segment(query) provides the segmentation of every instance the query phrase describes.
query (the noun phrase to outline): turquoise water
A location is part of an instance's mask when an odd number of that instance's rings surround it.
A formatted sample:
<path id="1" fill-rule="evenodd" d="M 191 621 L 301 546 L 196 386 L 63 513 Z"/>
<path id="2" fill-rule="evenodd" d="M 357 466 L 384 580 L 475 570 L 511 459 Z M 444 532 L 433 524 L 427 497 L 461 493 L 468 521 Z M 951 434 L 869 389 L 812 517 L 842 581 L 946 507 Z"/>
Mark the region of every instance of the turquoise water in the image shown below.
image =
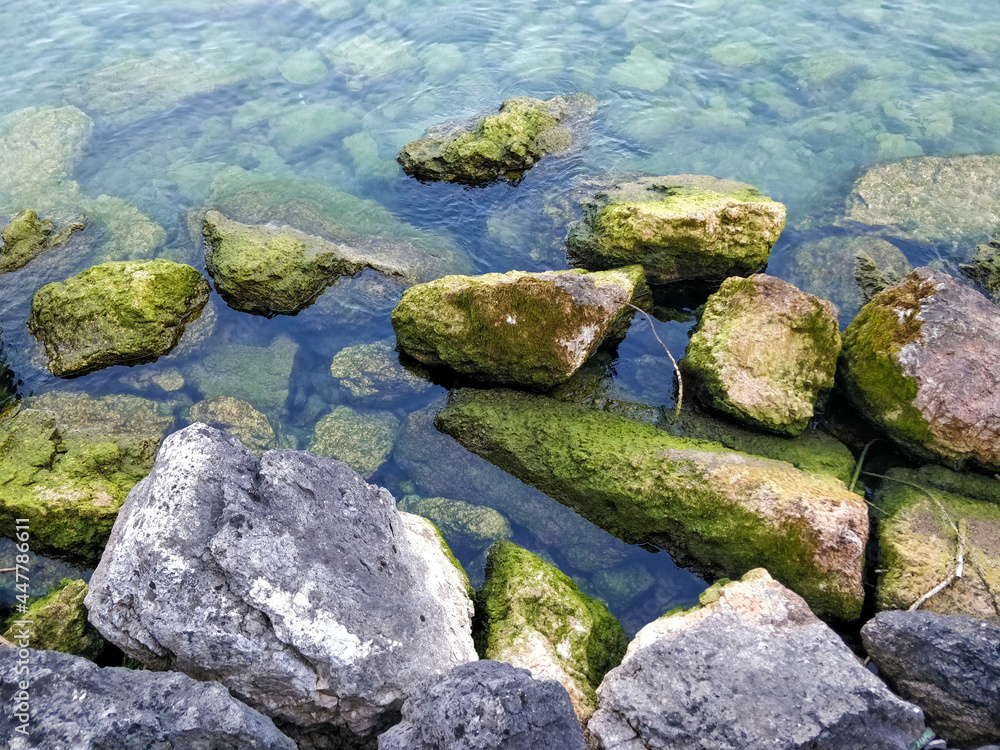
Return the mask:
<path id="1" fill-rule="evenodd" d="M 170 402 L 177 413 L 209 393 L 201 370 L 219 368 L 219 352 L 273 343 L 274 380 L 290 373 L 287 391 L 256 405 L 281 427 L 289 445 L 306 448 L 316 422 L 348 398 L 328 374 L 332 358 L 342 347 L 391 337 L 388 313 L 396 300 L 339 284 L 299 316 L 268 319 L 236 313 L 214 298 L 218 319 L 208 347 L 195 357 L 179 351 L 143 368 L 114 367 L 67 382 L 47 374 L 24 324 L 31 295 L 42 283 L 63 279 L 101 260 L 163 256 L 204 268 L 202 250 L 190 234 L 186 213 L 204 206 L 219 175 L 236 167 L 259 174 L 313 181 L 380 202 L 406 222 L 451 238 L 476 272 L 565 268 L 563 241 L 583 180 L 613 174 L 703 173 L 749 182 L 788 207 L 788 228 L 774 251 L 768 272 L 795 281 L 794 250 L 810 240 L 849 231 L 836 222 L 853 181 L 866 167 L 907 156 L 1000 152 L 1000 20 L 995 0 L 789 1 L 780 4 L 739 0 L 576 2 L 443 2 L 328 0 L 257 2 L 246 0 L 44 0 L 40 3 L 3 3 L 0 21 L 6 54 L 0 56 L 0 138 L 16 130 L 20 149 L 0 148 L 0 219 L 28 206 L 64 218 L 83 214 L 94 220 L 84 237 L 0 281 L 0 329 L 23 396 L 55 389 L 134 393 Z M 567 157 L 546 159 L 518 185 L 468 189 L 451 185 L 425 185 L 401 175 L 393 159 L 401 147 L 434 124 L 484 114 L 512 95 L 548 96 L 585 91 L 601 102 L 587 143 Z M 527 488 L 488 491 L 455 479 L 448 496 L 511 511 L 510 492 L 523 494 L 514 540 L 555 561 L 588 591 L 606 599 L 631 632 L 669 607 L 693 602 L 703 584 L 660 555 L 629 547 Z M 672 406 L 670 371 L 644 322 L 636 324 L 626 341 L 590 368 L 610 380 L 613 392 L 655 405 Z M 668 292 L 661 295 L 661 334 L 675 355 L 682 355 L 698 301 Z M 391 460 L 372 477 L 400 497 L 408 488 L 430 495 L 429 484 L 399 460 Z M 81 110 L 27 136 L 17 129 L 34 108 L 72 106 Z M 902 246 L 911 264 L 960 262 L 956 249 L 910 243 Z M 402 422 L 442 397 L 446 388 L 437 386 L 420 397 L 381 406 Z M 167 394 L 133 376 L 175 369 L 185 376 L 185 387 Z M 474 577 L 481 574 L 482 556 L 458 549 Z"/>

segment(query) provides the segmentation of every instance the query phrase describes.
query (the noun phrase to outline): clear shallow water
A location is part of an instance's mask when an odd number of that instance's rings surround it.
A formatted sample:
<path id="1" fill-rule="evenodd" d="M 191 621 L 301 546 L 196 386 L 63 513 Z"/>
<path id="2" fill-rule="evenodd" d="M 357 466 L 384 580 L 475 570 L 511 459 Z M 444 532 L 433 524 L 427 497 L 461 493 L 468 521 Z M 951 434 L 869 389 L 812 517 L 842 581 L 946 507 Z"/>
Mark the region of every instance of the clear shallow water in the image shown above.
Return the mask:
<path id="1" fill-rule="evenodd" d="M 40 4 L 6 3 L 0 9 L 0 30 L 10 54 L 0 56 L 0 118 L 31 107 L 76 105 L 92 119 L 95 130 L 63 171 L 19 194 L 0 173 L 0 219 L 24 206 L 64 215 L 102 195 L 120 199 L 161 228 L 117 245 L 111 256 L 84 244 L 73 244 L 0 281 L 0 327 L 24 395 L 55 389 L 136 393 L 173 402 L 177 412 L 206 394 L 206 380 L 191 377 L 192 360 L 178 352 L 142 368 L 114 367 L 67 382 L 48 375 L 24 326 L 30 296 L 41 284 L 67 277 L 100 260 L 161 255 L 204 268 L 202 252 L 189 233 L 187 212 L 204 206 L 215 178 L 227 166 L 318 182 L 382 203 L 407 223 L 452 237 L 476 272 L 565 268 L 562 243 L 581 179 L 621 173 L 704 173 L 749 182 L 788 206 L 788 228 L 773 253 L 768 272 L 787 278 L 797 245 L 846 230 L 832 227 L 854 179 L 866 167 L 905 156 L 998 152 L 1000 20 L 994 0 L 792 1 L 779 4 L 738 0 L 575 2 L 432 2 L 309 0 L 262 3 L 245 0 L 47 0 Z M 546 159 L 518 185 L 475 189 L 419 183 L 401 176 L 393 160 L 400 147 L 433 124 L 485 114 L 511 95 L 547 96 L 585 90 L 601 102 L 588 142 L 570 157 Z M 336 285 L 315 306 L 295 317 L 259 318 L 235 312 L 214 298 L 218 321 L 208 350 L 291 340 L 289 396 L 266 409 L 295 446 L 306 448 L 316 422 L 348 397 L 329 377 L 330 361 L 342 347 L 391 337 L 388 313 L 394 300 L 375 300 L 348 310 L 335 304 Z M 703 584 L 660 555 L 629 547 L 534 494 L 535 507 L 560 522 L 512 518 L 516 541 L 555 560 L 589 592 L 604 597 L 631 632 L 669 607 L 693 602 Z M 644 322 L 635 324 L 627 339 L 599 365 L 630 398 L 671 406 L 670 372 Z M 185 388 L 168 394 L 127 380 L 139 370 L 159 373 L 175 366 L 187 376 Z M 400 496 L 410 486 L 429 494 L 408 468 L 391 460 L 373 478 Z M 665 313 L 659 329 L 675 356 L 682 354 L 693 319 Z M 951 249 L 912 244 L 902 248 L 914 266 L 936 259 L 949 267 L 965 259 Z M 385 407 L 403 422 L 446 392 L 439 386 L 421 398 Z M 487 497 L 471 486 L 452 488 L 449 497 L 505 508 L 505 497 Z M 481 557 L 458 550 L 475 578 L 481 571 Z M 666 306 L 691 309 L 698 300 L 666 300 Z M 602 561 L 580 551 L 603 548 Z"/>

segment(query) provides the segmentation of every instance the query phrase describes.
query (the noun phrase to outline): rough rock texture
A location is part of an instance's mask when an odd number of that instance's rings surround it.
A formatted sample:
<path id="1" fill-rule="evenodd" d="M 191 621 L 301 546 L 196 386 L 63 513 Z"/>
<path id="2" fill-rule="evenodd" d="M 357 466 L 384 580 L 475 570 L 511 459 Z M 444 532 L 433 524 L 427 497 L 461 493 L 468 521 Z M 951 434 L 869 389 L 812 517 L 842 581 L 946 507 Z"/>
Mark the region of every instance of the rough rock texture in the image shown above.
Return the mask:
<path id="1" fill-rule="evenodd" d="M 847 395 L 860 411 L 911 454 L 959 468 L 970 462 L 995 471 L 1000 470 L 1000 309 L 980 294 L 947 274 L 924 267 L 916 269 L 903 283 L 880 292 L 845 330 L 839 373 Z"/>
<path id="2" fill-rule="evenodd" d="M 370 478 L 388 458 L 392 451 L 395 438 L 399 431 L 400 422 L 392 412 L 385 411 L 365 412 L 357 411 L 346 406 L 339 406 L 317 423 L 308 450 L 315 455 L 336 459 L 344 462 L 366 479 Z"/>
<path id="3" fill-rule="evenodd" d="M 278 441 L 275 431 L 267 417 L 245 401 L 227 396 L 221 396 L 196 403 L 185 412 L 184 417 L 190 422 L 200 422 L 223 430 L 233 435 L 255 455 L 260 455 L 265 451 L 277 447 Z"/>
<path id="4" fill-rule="evenodd" d="M 425 498 L 414 495 L 407 495 L 396 504 L 399 510 L 418 515 L 431 521 L 440 531 L 451 547 L 460 546 L 476 554 L 484 551 L 495 541 L 509 538 L 512 534 L 510 524 L 506 518 L 495 509 L 441 497 Z"/>
<path id="5" fill-rule="evenodd" d="M 862 628 L 861 633 L 865 647 L 883 677 L 899 695 L 919 706 L 924 712 L 931 728 L 953 746 L 970 747 L 1000 740 L 1000 625 L 964 616 L 945 616 L 923 611 L 894 611 L 879 613 Z"/>
<path id="6" fill-rule="evenodd" d="M 388 491 L 367 484 L 344 464 L 295 451 L 271 451 L 255 460 L 234 437 L 197 423 L 168 437 L 149 476 L 133 490 L 120 514 L 107 549 L 92 579 L 86 602 L 93 624 L 128 655 L 154 668 L 176 669 L 203 679 L 215 679 L 283 726 L 298 733 L 320 733 L 348 747 L 394 723 L 401 705 L 419 679 L 476 658 L 471 638 L 471 608 L 465 576 L 446 555 L 446 547 L 429 522 L 397 511 Z"/>
<path id="7" fill-rule="evenodd" d="M 523 97 L 513 98 L 502 103 L 498 114 L 485 117 L 470 128 L 454 128 L 410 143 L 403 147 L 398 160 L 406 174 L 422 180 L 442 180 L 468 184 L 483 184 L 502 179 L 516 183 L 541 157 L 570 148 L 580 136 L 577 132 L 596 110 L 596 101 L 588 95 L 577 94 L 567 97 L 557 97 L 547 101 Z"/>
<path id="8" fill-rule="evenodd" d="M 730 276 L 753 274 L 764 265 L 785 224 L 785 206 L 766 197 L 747 184 L 700 175 L 674 175 L 661 177 L 647 177 L 606 188 L 584 205 L 584 219 L 571 230 L 567 243 L 570 261 L 594 271 L 637 263 L 643 266 L 650 282 L 658 283 L 690 279 L 722 280 Z"/>
<path id="9" fill-rule="evenodd" d="M 134 396 L 115 395 L 95 398 L 82 394 L 50 392 L 28 400 L 0 415 L 0 529 L 13 530 L 15 518 L 30 518 L 31 548 L 37 552 L 56 552 L 95 560 L 101 553 L 117 513 L 129 490 L 150 471 L 159 444 L 175 420 L 153 402 Z"/>
<path id="10" fill-rule="evenodd" d="M 598 348 L 605 338 L 622 334 L 631 319 L 631 309 L 625 306 L 648 293 L 641 267 L 634 266 L 592 274 L 576 271 L 491 273 L 479 277 L 450 276 L 408 289 L 391 315 L 399 348 L 414 359 L 429 365 L 445 364 L 455 370 L 492 381 L 546 388 L 568 379 Z"/>
<path id="11" fill-rule="evenodd" d="M 835 308 L 828 302 L 802 292 L 786 282 L 762 273 L 746 278 L 733 277 L 725 281 L 717 292 L 708 298 L 697 329 L 693 334 L 681 367 L 695 379 L 699 396 L 705 403 L 752 426 L 790 435 L 802 434 L 812 417 L 819 397 L 833 386 L 841 341 Z"/>
<path id="12" fill-rule="evenodd" d="M 766 567 L 777 579 L 804 597 L 818 614 L 848 619 L 859 617 L 863 597 L 861 573 L 864 546 L 868 535 L 868 513 L 863 499 L 829 476 L 805 474 L 787 463 L 736 453 L 716 443 L 678 438 L 644 424 L 546 398 L 505 391 L 456 391 L 436 421 L 438 428 L 454 436 L 464 446 L 569 507 L 628 543 L 651 543 L 668 549 L 677 561 L 711 577 L 736 577 L 755 567 Z"/>
<path id="13" fill-rule="evenodd" d="M 47 250 L 62 243 L 75 231 L 81 231 L 84 227 L 82 222 L 70 223 L 53 236 L 53 219 L 39 220 L 37 213 L 29 209 L 18 213 L 0 232 L 2 243 L 0 250 L 0 274 L 16 271 Z"/>
<path id="14" fill-rule="evenodd" d="M 415 695 L 405 702 L 402 709 L 403 721 L 378 738 L 378 750 L 584 750 L 583 736 L 565 691 L 558 683 L 534 679 L 528 671 L 495 661 L 481 660 L 456 667 L 446 674 L 428 680 Z"/>
<path id="15" fill-rule="evenodd" d="M 198 317 L 209 296 L 209 284 L 194 268 L 164 260 L 105 263 L 91 268 L 65 281 L 48 284 L 34 294 L 28 328 L 46 347 L 49 368 L 56 376 L 69 377 L 116 364 L 133 364 L 151 361 L 171 351 L 181 338 L 185 325 Z"/>
<path id="16" fill-rule="evenodd" d="M 133 670 L 124 668 L 101 668 L 86 659 L 53 651 L 28 650 L 30 723 L 28 738 L 18 745 L 16 729 L 21 723 L 9 709 L 0 714 L 0 733 L 18 748 L 114 748 L 118 750 L 147 750 L 151 748 L 184 748 L 188 750 L 295 750 L 295 744 L 275 728 L 271 720 L 237 700 L 222 686 L 213 682 L 200 682 L 181 674 Z M 0 698 L 6 706 L 15 706 L 24 676 L 19 673 L 18 649 L 0 647 Z"/>
<path id="17" fill-rule="evenodd" d="M 373 401 L 382 403 L 408 399 L 427 393 L 435 387 L 421 375 L 426 372 L 422 367 L 409 368 L 401 365 L 392 339 L 385 339 L 375 342 L 347 347 L 341 350 L 334 356 L 331 366 L 331 374 L 353 399 L 360 401 Z"/>
<path id="18" fill-rule="evenodd" d="M 557 681 L 565 688 L 581 722 L 586 722 L 597 708 L 596 689 L 607 672 L 621 662 L 628 642 L 623 628 L 602 603 L 583 594 L 571 579 L 533 554 L 510 542 L 502 541 L 491 547 L 487 557 L 485 581 L 477 596 L 477 648 L 481 656 L 528 669 L 536 679 Z"/>
<path id="19" fill-rule="evenodd" d="M 1000 237 L 985 244 L 978 246 L 970 263 L 961 267 L 963 273 L 993 293 L 994 302 L 1000 300 Z"/>
<path id="20" fill-rule="evenodd" d="M 64 579 L 42 597 L 31 603 L 25 613 L 14 612 L 6 623 L 7 629 L 3 637 L 12 643 L 23 630 L 14 621 L 29 621 L 30 645 L 37 650 L 51 650 L 79 656 L 92 660 L 96 659 L 104 649 L 105 641 L 87 619 L 87 611 L 83 602 L 88 589 L 86 581 Z"/>
<path id="21" fill-rule="evenodd" d="M 879 568 L 882 572 L 878 585 L 878 607 L 883 610 L 906 609 L 956 571 L 960 530 L 962 535 L 965 566 L 964 575 L 925 602 L 922 608 L 942 614 L 965 614 L 980 617 L 1000 617 L 1000 481 L 990 477 L 958 474 L 936 466 L 928 466 L 916 471 L 892 469 L 874 497 L 879 525 Z"/>
<path id="22" fill-rule="evenodd" d="M 908 750 L 925 729 L 921 710 L 893 695 L 874 675 L 867 671 L 836 634 L 814 616 L 804 601 L 759 569 L 747 573 L 740 582 L 714 587 L 702 597 L 703 605 L 683 613 L 666 615 L 643 628 L 630 644 L 623 664 L 609 673 L 598 690 L 601 706 L 587 726 L 610 750 L 838 750 L 845 747 L 872 750 Z"/>

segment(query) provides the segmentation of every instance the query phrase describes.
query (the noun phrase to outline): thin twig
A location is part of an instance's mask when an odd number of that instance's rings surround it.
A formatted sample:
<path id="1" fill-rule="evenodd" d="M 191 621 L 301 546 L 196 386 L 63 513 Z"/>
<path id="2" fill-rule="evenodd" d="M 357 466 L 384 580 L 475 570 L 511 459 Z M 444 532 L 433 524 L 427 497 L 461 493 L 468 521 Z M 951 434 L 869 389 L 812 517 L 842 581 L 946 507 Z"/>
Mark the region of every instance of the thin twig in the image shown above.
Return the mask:
<path id="1" fill-rule="evenodd" d="M 0 569 L 0 573 L 11 573 L 16 571 L 16 568 L 3 568 L 5 569 Z"/>
<path id="2" fill-rule="evenodd" d="M 962 577 L 964 568 L 964 542 L 963 535 L 959 532 L 957 543 L 957 563 L 956 570 L 947 578 L 922 596 L 909 607 L 909 611 L 914 611 L 918 609 L 928 600 L 943 590 L 953 582 Z M 964 521 L 959 522 L 960 528 L 964 525 Z"/>
<path id="3" fill-rule="evenodd" d="M 849 491 L 853 492 L 857 482 L 861 473 L 862 467 L 868 451 L 872 444 L 878 440 L 878 437 L 868 442 L 863 448 L 856 465 L 849 488 Z"/>
<path id="4" fill-rule="evenodd" d="M 625 301 L 625 305 L 640 313 L 646 318 L 650 325 L 651 330 L 654 336 L 666 353 L 672 363 L 677 378 L 678 388 L 678 394 L 675 412 L 675 419 L 679 418 L 683 400 L 683 383 L 681 373 L 677 362 L 669 350 L 660 338 L 655 329 L 651 316 L 640 308 Z"/>

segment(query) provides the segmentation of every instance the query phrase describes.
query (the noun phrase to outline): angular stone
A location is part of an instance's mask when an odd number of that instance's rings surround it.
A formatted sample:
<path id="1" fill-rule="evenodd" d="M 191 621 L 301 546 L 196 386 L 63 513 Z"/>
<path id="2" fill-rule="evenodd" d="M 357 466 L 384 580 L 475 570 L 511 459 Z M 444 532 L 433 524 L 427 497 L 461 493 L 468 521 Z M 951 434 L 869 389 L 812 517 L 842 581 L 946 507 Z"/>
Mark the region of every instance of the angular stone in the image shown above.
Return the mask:
<path id="1" fill-rule="evenodd" d="M 972 463 L 994 471 L 1000 470 L 1000 309 L 979 293 L 946 274 L 926 267 L 914 270 L 903 283 L 879 293 L 844 331 L 839 373 L 845 392 L 856 407 L 909 453 L 957 468 Z"/>
<path id="2" fill-rule="evenodd" d="M 661 177 L 644 177 L 634 182 L 617 184 L 599 192 L 584 207 L 584 217 L 571 231 L 567 240 L 568 255 L 572 263 L 593 270 L 602 270 L 637 263 L 643 266 L 651 284 L 696 279 L 720 280 L 734 275 L 748 275 L 757 271 L 764 265 L 785 224 L 785 206 L 760 194 L 757 189 L 747 184 L 700 175 L 674 175 Z"/>
<path id="3" fill-rule="evenodd" d="M 331 366 L 331 374 L 350 394 L 352 398 L 359 400 L 374 400 L 380 402 L 403 400 L 423 395 L 434 388 L 433 384 L 422 375 L 427 372 L 421 367 L 409 368 L 401 365 L 392 339 L 385 339 L 368 344 L 360 344 L 342 349 L 334 356 Z"/>
<path id="4" fill-rule="evenodd" d="M 512 272 L 471 277 L 451 276 L 410 288 L 393 311 L 392 322 L 400 349 L 418 361 L 431 365 L 444 364 L 460 372 L 472 374 L 486 380 L 546 388 L 568 379 L 597 349 L 605 338 L 623 334 L 631 319 L 631 309 L 627 306 L 648 293 L 641 267 L 635 266 L 606 272 L 554 271 L 539 273 Z"/>
<path id="5" fill-rule="evenodd" d="M 600 707 L 587 726 L 609 750 L 663 750 L 678 748 L 711 748 L 715 750 L 836 750 L 849 747 L 870 750 L 909 750 L 925 730 L 921 710 L 895 696 L 853 655 L 837 634 L 814 616 L 804 601 L 759 569 L 747 573 L 741 581 L 711 588 L 703 597 L 703 605 L 683 613 L 667 615 L 642 628 L 630 644 L 624 662 L 606 676 L 599 689 Z"/>
<path id="6" fill-rule="evenodd" d="M 495 509 L 446 498 L 425 498 L 414 495 L 406 495 L 397 504 L 398 509 L 429 519 L 439 530 L 451 546 L 464 546 L 475 554 L 485 550 L 496 541 L 509 538 L 513 533 L 507 519 Z"/>
<path id="7" fill-rule="evenodd" d="M 237 438 L 252 453 L 259 455 L 265 451 L 277 447 L 277 437 L 275 431 L 267 417 L 245 401 L 227 396 L 223 396 L 197 402 L 185 412 L 185 418 L 191 422 L 200 422 L 228 432 Z"/>
<path id="8" fill-rule="evenodd" d="M 400 428 L 400 423 L 393 413 L 387 411 L 361 412 L 346 406 L 339 406 L 317 423 L 308 450 L 315 455 L 336 459 L 345 463 L 360 474 L 363 478 L 368 479 L 385 463 L 392 451 L 394 442 Z"/>
<path id="9" fill-rule="evenodd" d="M 859 617 L 863 598 L 861 577 L 863 553 L 868 534 L 868 514 L 864 500 L 831 476 L 805 474 L 789 464 L 730 451 L 716 443 L 678 438 L 644 424 L 541 397 L 500 390 L 491 391 L 454 391 L 447 407 L 438 414 L 436 425 L 474 452 L 563 503 L 628 543 L 650 543 L 667 549 L 677 562 L 709 577 L 736 577 L 755 567 L 766 567 L 776 578 L 804 597 L 818 614 L 849 620 Z"/>
<path id="10" fill-rule="evenodd" d="M 802 292 L 786 282 L 762 273 L 745 278 L 733 277 L 727 280 L 708 299 L 681 366 L 695 381 L 701 401 L 749 425 L 789 435 L 802 434 L 814 413 L 817 400 L 832 388 L 841 342 L 835 308 L 830 303 Z"/>
<path id="11" fill-rule="evenodd" d="M 8 620 L 3 638 L 13 642 L 20 637 L 23 628 L 13 621 L 28 621 L 27 629 L 30 633 L 28 640 L 32 647 L 40 651 L 51 650 L 95 660 L 104 651 L 105 641 L 87 619 L 87 611 L 83 603 L 88 587 L 85 581 L 64 579 L 41 598 L 31 603 L 26 613 L 15 612 Z"/>
<path id="12" fill-rule="evenodd" d="M 83 222 L 75 222 L 66 226 L 53 236 L 53 219 L 39 220 L 37 213 L 29 209 L 21 212 L 13 218 L 0 232 L 2 243 L 0 250 L 0 274 L 16 271 L 47 250 L 62 243 L 74 232 L 83 230 L 84 226 Z"/>
<path id="13" fill-rule="evenodd" d="M 201 275 L 192 267 L 163 260 L 105 263 L 91 268 L 65 281 L 48 284 L 34 294 L 28 324 L 29 329 L 46 347 L 50 372 L 61 377 L 70 377 L 117 364 L 133 364 L 152 361 L 171 351 L 181 338 L 185 325 L 198 317 L 209 296 L 209 285 Z"/>

